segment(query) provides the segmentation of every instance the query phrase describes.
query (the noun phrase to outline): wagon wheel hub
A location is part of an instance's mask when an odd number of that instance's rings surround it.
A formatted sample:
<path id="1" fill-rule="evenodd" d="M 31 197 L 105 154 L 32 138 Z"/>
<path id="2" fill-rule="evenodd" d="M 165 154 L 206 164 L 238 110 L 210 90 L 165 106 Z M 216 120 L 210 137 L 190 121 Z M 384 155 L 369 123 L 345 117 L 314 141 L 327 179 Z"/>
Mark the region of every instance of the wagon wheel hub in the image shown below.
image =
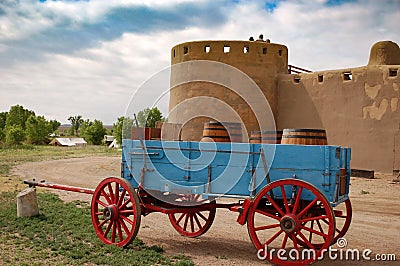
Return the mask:
<path id="1" fill-rule="evenodd" d="M 104 219 L 107 220 L 113 220 L 117 219 L 119 214 L 118 209 L 118 207 L 114 204 L 112 205 L 110 205 L 104 208 L 103 213 Z"/>
<path id="2" fill-rule="evenodd" d="M 280 226 L 283 231 L 289 234 L 290 233 L 292 233 L 298 230 L 299 228 L 300 222 L 297 216 L 293 214 L 289 213 L 282 217 L 282 218 L 280 221 Z"/>

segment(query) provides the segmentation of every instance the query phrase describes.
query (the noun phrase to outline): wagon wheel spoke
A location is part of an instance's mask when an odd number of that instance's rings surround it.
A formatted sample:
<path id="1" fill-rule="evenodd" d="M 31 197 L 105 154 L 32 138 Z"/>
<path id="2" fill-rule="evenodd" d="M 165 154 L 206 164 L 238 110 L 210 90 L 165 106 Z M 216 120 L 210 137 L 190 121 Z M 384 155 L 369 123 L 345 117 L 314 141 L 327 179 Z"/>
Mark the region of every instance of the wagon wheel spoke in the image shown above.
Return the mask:
<path id="1" fill-rule="evenodd" d="M 108 204 L 108 205 L 112 204 L 112 202 L 110 197 L 103 189 L 101 192 L 101 196 L 103 196 L 106 200 Z"/>
<path id="2" fill-rule="evenodd" d="M 264 230 L 275 228 L 280 227 L 280 224 L 271 224 L 273 225 L 268 225 L 257 227 L 254 228 L 255 231 Z"/>
<path id="3" fill-rule="evenodd" d="M 112 222 L 110 221 L 105 231 L 104 232 L 103 236 L 106 237 L 108 234 L 112 226 Z"/>
<path id="4" fill-rule="evenodd" d="M 125 196 L 127 191 L 125 190 L 127 189 L 123 189 L 123 190 L 121 194 L 117 203 L 117 206 L 121 206 L 123 200 Z"/>
<path id="5" fill-rule="evenodd" d="M 297 214 L 300 218 L 301 217 L 312 207 L 317 203 L 318 199 L 319 198 L 315 198 L 312 202 L 307 205 L 302 211 L 301 209 L 301 212 Z"/>
<path id="6" fill-rule="evenodd" d="M 266 193 L 265 196 L 268 200 L 273 206 L 278 213 L 282 216 L 286 215 L 284 213 L 275 201 Z"/>
<path id="7" fill-rule="evenodd" d="M 121 227 L 121 223 L 119 222 L 115 224 L 117 224 L 117 229 L 119 241 L 122 241 L 123 240 L 123 236 Z"/>
<path id="8" fill-rule="evenodd" d="M 312 233 L 310 233 L 309 236 L 309 242 L 312 242 Z M 311 223 L 311 229 L 315 228 L 314 227 L 314 220 L 312 220 Z"/>
<path id="9" fill-rule="evenodd" d="M 289 236 L 293 243 L 294 249 L 299 250 L 299 248 L 297 242 L 297 238 L 293 235 L 291 235 Z"/>
<path id="10" fill-rule="evenodd" d="M 182 213 L 181 215 L 176 222 L 179 224 L 181 220 L 182 220 L 185 215 L 185 213 Z"/>
<path id="11" fill-rule="evenodd" d="M 198 212 L 197 215 L 201 217 L 204 221 L 207 221 L 207 218 L 200 212 Z"/>
<path id="12" fill-rule="evenodd" d="M 307 223 L 309 221 L 313 222 L 315 221 L 322 220 L 327 218 L 327 215 L 320 215 L 322 216 L 318 216 L 306 218 L 299 220 L 303 223 Z"/>
<path id="13" fill-rule="evenodd" d="M 280 217 L 275 215 L 259 209 L 254 210 L 258 213 L 259 213 L 263 215 L 277 220 L 280 220 Z"/>
<path id="14" fill-rule="evenodd" d="M 318 227 L 320 231 L 320 232 L 324 233 L 324 231 L 321 225 L 319 220 L 315 221 L 317 222 Z"/>
<path id="15" fill-rule="evenodd" d="M 108 183 L 107 186 L 109 194 L 109 195 L 111 202 L 111 203 L 115 203 L 115 199 L 114 194 L 112 187 L 112 184 L 110 183 Z"/>
<path id="16" fill-rule="evenodd" d="M 101 205 L 101 206 L 106 207 L 109 205 L 99 200 L 98 200 L 95 202 Z"/>
<path id="17" fill-rule="evenodd" d="M 267 246 L 273 241 L 280 235 L 284 232 L 280 229 L 279 231 L 275 233 L 272 237 L 267 240 L 264 245 Z"/>
<path id="18" fill-rule="evenodd" d="M 122 219 L 132 225 L 134 225 L 134 220 L 131 220 L 125 216 L 121 216 Z"/>
<path id="19" fill-rule="evenodd" d="M 134 210 L 129 209 L 127 210 L 122 210 L 118 213 L 123 214 L 125 215 L 128 216 L 130 215 L 128 214 L 134 214 Z M 126 215 L 127 213 L 128 215 Z"/>
<path id="20" fill-rule="evenodd" d="M 130 244 L 136 236 L 139 228 L 141 215 L 140 210 L 140 205 L 137 193 L 136 192 L 128 181 L 123 179 L 111 177 L 103 180 L 97 187 L 94 192 L 91 205 L 92 217 L 92 222 L 95 229 L 96 233 L 101 241 L 106 244 L 114 244 L 121 247 Z M 102 201 L 100 198 L 104 199 L 106 202 Z"/>
<path id="21" fill-rule="evenodd" d="M 112 229 L 112 237 L 111 235 L 112 239 L 111 237 L 112 242 L 116 243 L 115 242 L 116 232 L 116 226 L 117 228 L 116 221 L 113 221 L 112 224 L 113 224 Z"/>
<path id="22" fill-rule="evenodd" d="M 99 227 L 100 229 L 104 224 L 108 222 L 108 220 L 104 220 L 98 225 Z"/>
<path id="23" fill-rule="evenodd" d="M 299 206 L 301 196 L 303 188 L 304 187 L 300 187 L 298 191 L 297 192 L 297 193 L 294 206 L 292 212 L 292 213 L 296 214 L 297 210 Z"/>
<path id="24" fill-rule="evenodd" d="M 189 218 L 189 214 L 185 214 L 185 219 L 184 223 L 183 230 L 186 231 Z"/>
<path id="25" fill-rule="evenodd" d="M 198 227 L 199 228 L 201 228 L 202 227 L 200 222 L 198 218 L 196 213 L 194 213 L 193 216 L 194 216 L 194 220 L 195 220 Z"/>
<path id="26" fill-rule="evenodd" d="M 305 226 L 301 226 L 301 228 L 314 234 L 316 234 L 323 237 L 325 239 L 326 239 L 328 235 L 321 232 Z M 310 242 L 312 241 L 310 240 L 309 240 Z M 312 235 L 311 233 L 310 236 Z"/>
<path id="27" fill-rule="evenodd" d="M 307 239 L 301 231 L 299 231 L 298 234 L 301 238 L 306 244 L 309 248 L 314 249 L 315 249 L 314 247 Z"/>
<path id="28" fill-rule="evenodd" d="M 284 187 L 285 186 L 280 186 L 281 191 L 284 205 L 286 213 L 289 213 L 290 212 L 288 203 L 285 190 Z"/>
<path id="29" fill-rule="evenodd" d="M 289 235 L 287 233 L 286 235 L 285 233 L 284 238 L 282 242 L 281 249 L 285 249 Z"/>

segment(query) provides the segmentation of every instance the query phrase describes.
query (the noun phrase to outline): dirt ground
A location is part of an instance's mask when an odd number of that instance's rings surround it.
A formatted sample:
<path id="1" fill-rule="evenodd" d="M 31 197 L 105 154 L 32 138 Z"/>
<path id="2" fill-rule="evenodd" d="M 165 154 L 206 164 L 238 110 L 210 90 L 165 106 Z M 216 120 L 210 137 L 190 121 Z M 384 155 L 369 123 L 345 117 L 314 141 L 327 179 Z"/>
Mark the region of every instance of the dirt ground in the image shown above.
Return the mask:
<path id="1" fill-rule="evenodd" d="M 375 179 L 351 178 L 350 196 L 353 208 L 353 219 L 349 230 L 345 237 L 347 241 L 347 249 L 371 249 L 373 254 L 395 254 L 397 261 L 392 263 L 372 261 L 339 261 L 343 265 L 399 265 L 400 257 L 400 183 L 391 182 L 395 177 L 390 174 L 378 174 Z M 246 225 L 242 226 L 236 222 L 237 214 L 223 209 L 219 209 L 211 229 L 204 235 L 196 239 L 186 238 L 178 234 L 170 224 L 168 217 L 163 214 L 155 213 L 142 218 L 141 226 L 138 235 L 147 245 L 157 245 L 162 246 L 167 254 L 184 254 L 192 259 L 196 265 L 264 265 L 268 264 L 257 259 L 256 251 L 251 242 L 248 234 Z M 120 158 L 106 157 L 92 157 L 88 158 L 69 159 L 43 162 L 29 163 L 18 166 L 12 170 L 12 174 L 17 176 L 21 179 L 31 179 L 51 181 L 51 182 L 83 187 L 94 188 L 103 178 L 120 175 Z M 73 200 L 77 199 L 90 201 L 91 195 L 52 190 L 58 193 L 63 200 Z M 318 265 L 329 265 L 338 264 L 338 262 L 326 259 L 315 264 Z"/>

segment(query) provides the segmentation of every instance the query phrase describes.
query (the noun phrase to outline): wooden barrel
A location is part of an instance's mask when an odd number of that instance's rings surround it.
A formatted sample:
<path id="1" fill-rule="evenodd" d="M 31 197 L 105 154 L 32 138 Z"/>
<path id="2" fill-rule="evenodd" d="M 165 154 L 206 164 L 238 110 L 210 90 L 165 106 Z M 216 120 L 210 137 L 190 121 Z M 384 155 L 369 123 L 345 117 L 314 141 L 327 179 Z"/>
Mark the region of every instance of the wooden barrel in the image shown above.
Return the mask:
<path id="1" fill-rule="evenodd" d="M 250 143 L 256 143 L 275 144 L 280 144 L 281 142 L 282 135 L 282 131 L 252 131 L 251 134 L 250 139 Z"/>
<path id="2" fill-rule="evenodd" d="M 231 142 L 242 142 L 242 130 L 241 123 L 231 122 L 222 122 L 222 123 L 226 128 L 228 130 L 228 134 Z"/>
<path id="3" fill-rule="evenodd" d="M 230 138 L 227 130 L 222 123 L 213 121 L 211 121 L 209 122 L 204 123 L 203 136 L 204 137 L 200 140 L 203 141 L 212 141 L 209 139 L 211 139 L 216 142 L 230 142 Z"/>
<path id="4" fill-rule="evenodd" d="M 329 144 L 327 142 L 326 131 L 322 129 L 284 129 L 283 132 L 282 137 L 281 144 L 286 144 L 307 145 L 325 145 Z"/>

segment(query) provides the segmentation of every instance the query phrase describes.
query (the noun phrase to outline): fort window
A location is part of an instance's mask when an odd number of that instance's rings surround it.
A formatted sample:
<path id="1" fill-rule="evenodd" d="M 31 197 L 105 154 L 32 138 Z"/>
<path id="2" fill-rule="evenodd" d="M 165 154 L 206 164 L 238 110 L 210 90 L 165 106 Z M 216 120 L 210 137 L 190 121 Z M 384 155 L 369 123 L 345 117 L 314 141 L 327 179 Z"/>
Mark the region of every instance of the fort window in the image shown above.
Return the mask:
<path id="1" fill-rule="evenodd" d="M 279 57 L 280 56 L 282 56 L 282 50 L 278 50 Z"/>
<path id="2" fill-rule="evenodd" d="M 189 51 L 188 47 L 186 45 L 184 48 L 184 54 L 187 54 Z"/>
<path id="3" fill-rule="evenodd" d="M 209 53 L 210 51 L 210 45 L 206 45 L 205 48 L 205 53 Z"/>
<path id="4" fill-rule="evenodd" d="M 173 51 L 173 57 L 177 56 L 176 55 L 175 48 Z"/>
<path id="5" fill-rule="evenodd" d="M 323 75 L 318 75 L 318 82 L 321 82 L 319 83 L 323 82 Z"/>
<path id="6" fill-rule="evenodd" d="M 398 70 L 396 69 L 389 69 L 389 76 L 392 77 L 396 77 L 397 75 Z"/>
<path id="7" fill-rule="evenodd" d="M 263 54 L 266 54 L 267 52 L 267 48 L 265 46 L 262 51 Z"/>
<path id="8" fill-rule="evenodd" d="M 243 51 L 243 53 L 249 53 L 249 46 L 244 46 Z"/>
<path id="9" fill-rule="evenodd" d="M 300 77 L 294 77 L 294 83 L 300 83 L 300 79 L 301 81 Z"/>
<path id="10" fill-rule="evenodd" d="M 230 51 L 230 46 L 225 45 L 223 49 L 224 53 L 229 53 Z"/>
<path id="11" fill-rule="evenodd" d="M 350 72 L 344 72 L 343 74 L 343 78 L 345 81 L 349 81 L 352 80 L 352 73 Z"/>

